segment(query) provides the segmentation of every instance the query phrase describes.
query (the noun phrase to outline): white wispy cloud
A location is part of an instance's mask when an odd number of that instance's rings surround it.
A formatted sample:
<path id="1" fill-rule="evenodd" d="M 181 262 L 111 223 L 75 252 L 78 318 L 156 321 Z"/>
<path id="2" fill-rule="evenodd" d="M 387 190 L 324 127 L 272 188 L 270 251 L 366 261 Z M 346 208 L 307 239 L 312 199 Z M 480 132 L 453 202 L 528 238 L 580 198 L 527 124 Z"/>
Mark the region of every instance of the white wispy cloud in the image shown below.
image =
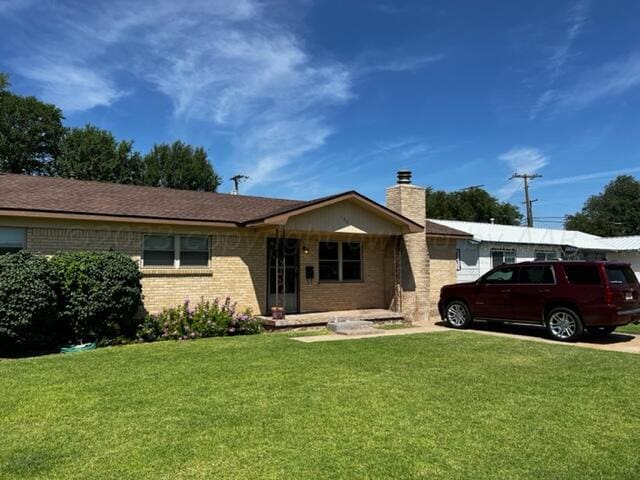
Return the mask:
<path id="1" fill-rule="evenodd" d="M 548 65 L 548 69 L 551 75 L 551 82 L 555 81 L 560 74 L 562 69 L 570 57 L 572 48 L 574 43 L 580 34 L 587 20 L 588 6 L 588 2 L 584 0 L 580 0 L 573 5 L 570 10 L 566 19 L 566 25 L 565 36 L 562 43 L 554 48 L 550 57 Z"/>
<path id="2" fill-rule="evenodd" d="M 499 159 L 507 163 L 514 172 L 526 174 L 533 174 L 549 163 L 548 157 L 542 153 L 539 149 L 531 147 L 516 147 L 500 155 Z"/>
<path id="3" fill-rule="evenodd" d="M 539 171 L 540 169 L 549 164 L 549 158 L 538 149 L 531 147 L 516 147 L 500 155 L 499 159 L 506 163 L 509 167 L 512 173 L 527 174 L 533 174 Z M 521 180 L 513 179 L 499 189 L 499 194 L 501 198 L 509 198 L 521 188 Z"/>
<path id="4" fill-rule="evenodd" d="M 579 182 L 608 178 L 612 178 L 619 175 L 628 175 L 628 174 L 640 172 L 640 166 L 633 167 L 624 169 L 603 171 L 577 175 L 545 180 L 536 181 L 535 187 L 539 188 L 572 184 Z"/>
<path id="5" fill-rule="evenodd" d="M 397 54 L 392 56 L 388 55 L 382 56 L 388 58 L 378 58 L 376 59 L 370 58 L 364 61 L 356 71 L 361 75 L 365 75 L 378 72 L 401 72 L 419 69 L 429 64 L 443 60 L 446 56 L 440 53 L 438 54 L 409 56 Z"/>
<path id="6" fill-rule="evenodd" d="M 61 64 L 49 62 L 44 59 L 37 64 L 29 63 L 17 63 L 15 67 L 17 72 L 26 77 L 39 82 L 44 93 L 42 98 L 64 107 L 65 111 L 72 112 L 85 110 L 99 106 L 108 106 L 125 95 L 125 91 L 116 88 L 110 80 L 92 69 L 71 64 Z"/>
<path id="7" fill-rule="evenodd" d="M 557 45 L 551 48 L 551 54 L 548 59 L 546 66 L 548 77 L 546 81 L 547 88 L 537 99 L 530 111 L 530 118 L 534 119 L 549 105 L 554 102 L 557 96 L 557 92 L 554 86 L 561 74 L 565 65 L 572 56 L 572 49 L 575 42 L 581 33 L 588 18 L 588 2 L 585 0 L 580 0 L 572 5 L 565 20 L 565 31 L 562 41 Z"/>
<path id="8" fill-rule="evenodd" d="M 635 53 L 628 58 L 607 64 L 582 78 L 574 87 L 556 93 L 555 98 L 555 108 L 578 110 L 583 109 L 595 102 L 605 98 L 620 95 L 633 88 L 640 86 L 640 53 Z"/>
<path id="9" fill-rule="evenodd" d="M 312 54 L 295 25 L 276 12 L 276 5 L 254 0 L 176 2 L 172 0 L 157 0 L 140 4 L 117 0 L 89 2 L 80 9 L 74 3 L 34 3 L 30 15 L 43 21 L 32 22 L 22 17 L 21 41 L 23 48 L 19 57 L 5 59 L 14 71 L 35 83 L 41 97 L 71 112 L 112 105 L 138 87 L 122 88 L 120 78 L 131 76 L 167 96 L 172 101 L 174 122 L 184 124 L 196 121 L 211 125 L 211 132 L 225 130 L 231 150 L 230 159 L 238 170 L 249 174 L 251 179 L 245 190 L 255 184 L 272 182 L 298 158 L 323 146 L 334 130 L 331 120 L 335 108 L 356 98 L 353 79 L 383 71 L 400 72 L 418 68 L 438 60 L 439 56 L 372 56 L 370 62 L 349 64 Z"/>
<path id="10" fill-rule="evenodd" d="M 0 15 L 10 14 L 28 7 L 36 1 L 34 0 L 0 0 Z"/>

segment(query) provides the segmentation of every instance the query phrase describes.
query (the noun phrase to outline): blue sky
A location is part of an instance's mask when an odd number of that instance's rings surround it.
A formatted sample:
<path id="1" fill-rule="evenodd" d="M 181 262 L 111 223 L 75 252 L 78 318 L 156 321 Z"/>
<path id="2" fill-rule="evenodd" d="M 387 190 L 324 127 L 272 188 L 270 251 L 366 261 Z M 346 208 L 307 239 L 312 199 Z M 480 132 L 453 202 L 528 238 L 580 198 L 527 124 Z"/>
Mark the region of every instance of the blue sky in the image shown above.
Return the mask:
<path id="1" fill-rule="evenodd" d="M 439 2 L 343 1 L 198 1 L 91 1 L 0 0 L 0 70 L 10 73 L 13 91 L 37 96 L 62 107 L 68 125 L 94 124 L 113 131 L 119 139 L 133 139 L 138 150 L 145 151 L 154 143 L 180 139 L 205 147 L 223 179 L 240 172 L 252 177 L 243 192 L 304 199 L 353 188 L 381 202 L 399 167 L 414 170 L 414 182 L 449 191 L 481 183 L 493 194 L 518 204 L 522 201 L 521 183 L 507 180 L 514 171 L 543 174 L 534 184 L 535 212 L 539 225 L 558 226 L 559 217 L 578 210 L 588 195 L 596 193 L 618 173 L 640 173 L 640 1 Z M 227 180 L 219 190 L 231 190 Z"/>

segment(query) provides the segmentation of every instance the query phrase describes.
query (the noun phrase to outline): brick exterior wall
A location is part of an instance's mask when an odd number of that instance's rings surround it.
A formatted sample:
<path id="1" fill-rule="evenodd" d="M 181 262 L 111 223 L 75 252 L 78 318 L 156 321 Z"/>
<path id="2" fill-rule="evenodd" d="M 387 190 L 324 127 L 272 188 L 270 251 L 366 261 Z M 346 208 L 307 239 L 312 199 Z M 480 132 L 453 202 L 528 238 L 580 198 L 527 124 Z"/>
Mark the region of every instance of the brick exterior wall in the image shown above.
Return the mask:
<path id="1" fill-rule="evenodd" d="M 414 321 L 427 321 L 429 313 L 429 255 L 425 232 L 404 234 L 398 249 L 396 261 L 397 266 L 396 277 L 398 292 L 394 300 L 395 308 L 400 310 L 410 319 Z M 409 184 L 399 184 L 387 189 L 386 206 L 419 224 L 424 226 L 426 214 L 426 205 L 425 188 Z"/>
<path id="2" fill-rule="evenodd" d="M 145 308 L 150 312 L 158 312 L 165 308 L 180 305 L 186 297 L 196 301 L 203 297 L 207 299 L 231 297 L 242 308 L 249 307 L 255 312 L 266 311 L 266 236 L 252 232 L 243 232 L 239 234 L 229 234 L 216 229 L 192 231 L 165 227 L 155 230 L 150 230 L 132 225 L 123 227 L 101 226 L 88 227 L 78 223 L 71 226 L 32 226 L 26 229 L 26 249 L 39 254 L 50 255 L 58 251 L 111 250 L 124 253 L 140 264 L 144 234 L 189 234 L 209 236 L 211 248 L 210 266 L 205 268 L 142 268 L 142 283 Z"/>
<path id="3" fill-rule="evenodd" d="M 393 277 L 393 271 L 388 270 L 388 265 L 385 264 L 385 253 L 392 240 L 388 237 L 364 237 L 360 235 L 345 236 L 337 235 L 333 236 L 309 236 L 301 239 L 301 247 L 306 246 L 308 250 L 307 254 L 301 252 L 300 261 L 301 274 L 300 293 L 300 304 L 301 312 L 313 312 L 320 311 L 377 308 L 387 308 L 385 296 L 385 279 Z M 352 282 L 320 282 L 318 278 L 319 269 L 318 264 L 318 245 L 321 240 L 362 242 L 362 258 L 363 280 Z M 313 266 L 315 277 L 312 281 L 305 280 L 305 266 Z"/>
<path id="4" fill-rule="evenodd" d="M 59 251 L 110 250 L 122 252 L 141 264 L 143 240 L 145 234 L 181 234 L 206 235 L 210 236 L 211 254 L 209 268 L 141 268 L 145 308 L 151 313 L 183 303 L 185 296 L 196 302 L 201 296 L 209 299 L 230 296 L 241 308 L 249 307 L 256 313 L 267 313 L 267 259 L 266 248 L 267 238 L 273 234 L 249 230 L 216 228 L 191 230 L 186 227 L 151 226 L 140 224 L 126 224 L 52 220 L 0 219 L 0 226 L 20 226 L 26 228 L 26 250 L 49 256 Z M 300 240 L 300 247 L 307 246 L 309 253 L 300 252 L 300 310 L 304 312 L 369 308 L 387 308 L 393 283 L 393 237 L 338 234 L 319 235 L 302 234 L 297 237 L 294 233 L 286 235 Z M 363 281 L 326 283 L 318 281 L 318 244 L 319 240 L 363 241 Z M 304 274 L 306 265 L 314 265 L 315 279 L 307 282 Z"/>
<path id="5" fill-rule="evenodd" d="M 457 240 L 444 238 L 429 238 L 427 242 L 430 259 L 429 262 L 430 282 L 429 287 L 429 313 L 432 319 L 439 319 L 438 303 L 442 286 L 449 284 L 456 283 L 457 274 L 456 265 L 456 250 Z"/>

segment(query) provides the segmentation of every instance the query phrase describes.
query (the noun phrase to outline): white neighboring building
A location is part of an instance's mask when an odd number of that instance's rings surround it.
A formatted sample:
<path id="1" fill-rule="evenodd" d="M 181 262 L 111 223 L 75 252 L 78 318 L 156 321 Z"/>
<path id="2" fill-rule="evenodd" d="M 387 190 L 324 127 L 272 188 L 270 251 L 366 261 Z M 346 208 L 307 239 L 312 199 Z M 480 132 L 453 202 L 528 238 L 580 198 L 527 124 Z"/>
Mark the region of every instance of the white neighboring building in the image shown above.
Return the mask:
<path id="1" fill-rule="evenodd" d="M 640 236 L 630 237 L 605 238 L 576 231 L 501 225 L 496 224 L 442 220 L 430 220 L 436 223 L 471 234 L 473 239 L 457 240 L 457 282 L 473 281 L 491 269 L 504 263 L 512 263 L 535 260 L 570 259 L 604 259 L 625 261 L 631 263 L 636 273 L 640 278 Z"/>
<path id="2" fill-rule="evenodd" d="M 623 237 L 613 237 L 602 239 L 610 246 L 611 250 L 607 255 L 608 260 L 618 260 L 630 263 L 638 278 L 640 279 L 640 236 L 627 236 Z"/>

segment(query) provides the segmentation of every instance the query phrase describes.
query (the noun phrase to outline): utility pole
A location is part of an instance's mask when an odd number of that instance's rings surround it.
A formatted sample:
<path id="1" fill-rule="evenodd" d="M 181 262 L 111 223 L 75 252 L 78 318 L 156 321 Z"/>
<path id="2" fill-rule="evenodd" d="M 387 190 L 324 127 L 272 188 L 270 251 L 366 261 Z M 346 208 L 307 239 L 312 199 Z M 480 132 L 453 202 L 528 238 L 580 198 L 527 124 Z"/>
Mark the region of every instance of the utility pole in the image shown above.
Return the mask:
<path id="1" fill-rule="evenodd" d="M 239 174 L 230 178 L 230 180 L 234 182 L 234 188 L 232 192 L 230 193 L 233 195 L 238 195 L 239 193 L 239 184 L 244 181 L 248 179 L 249 179 L 249 177 L 245 175 Z"/>
<path id="2" fill-rule="evenodd" d="M 514 173 L 510 178 L 510 180 L 517 178 L 522 178 L 524 181 L 525 203 L 526 206 L 527 224 L 528 227 L 534 227 L 533 219 L 533 215 L 532 206 L 533 201 L 530 200 L 529 193 L 529 181 L 543 176 L 539 174 L 522 174 Z"/>

